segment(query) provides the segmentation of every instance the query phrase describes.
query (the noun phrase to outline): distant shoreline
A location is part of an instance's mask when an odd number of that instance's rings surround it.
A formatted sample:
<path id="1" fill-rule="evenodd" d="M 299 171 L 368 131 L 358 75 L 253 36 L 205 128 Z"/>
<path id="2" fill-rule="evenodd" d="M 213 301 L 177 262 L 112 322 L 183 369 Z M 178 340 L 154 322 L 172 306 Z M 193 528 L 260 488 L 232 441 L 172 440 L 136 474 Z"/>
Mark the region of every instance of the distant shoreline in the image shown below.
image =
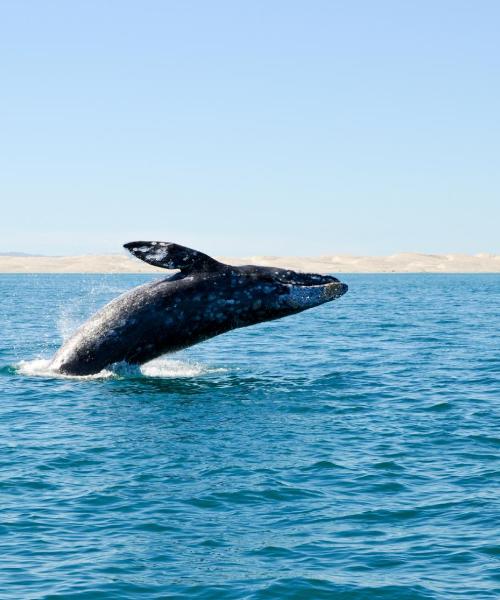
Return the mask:
<path id="1" fill-rule="evenodd" d="M 220 261 L 235 265 L 251 264 L 322 273 L 500 273 L 500 255 L 483 253 L 474 255 L 454 254 L 441 255 L 417 253 L 400 253 L 389 256 L 368 256 L 334 255 L 313 257 L 267 256 L 256 256 L 241 258 L 217 257 Z M 144 273 L 165 272 L 165 270 L 154 267 L 123 254 L 114 255 L 52 256 L 28 256 L 0 255 L 0 273 Z"/>

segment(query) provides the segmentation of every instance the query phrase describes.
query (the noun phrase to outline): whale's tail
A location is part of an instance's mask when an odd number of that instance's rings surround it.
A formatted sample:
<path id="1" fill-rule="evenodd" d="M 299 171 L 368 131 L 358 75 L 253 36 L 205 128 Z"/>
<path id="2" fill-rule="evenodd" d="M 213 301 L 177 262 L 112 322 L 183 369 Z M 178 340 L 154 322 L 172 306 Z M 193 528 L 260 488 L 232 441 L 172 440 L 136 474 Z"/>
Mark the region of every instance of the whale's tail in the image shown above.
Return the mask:
<path id="1" fill-rule="evenodd" d="M 227 266 L 217 261 L 209 256 L 198 251 L 174 243 L 154 241 L 135 241 L 124 244 L 124 247 L 136 257 L 145 262 L 157 267 L 168 269 L 179 269 L 182 273 L 213 271 L 219 271 Z"/>

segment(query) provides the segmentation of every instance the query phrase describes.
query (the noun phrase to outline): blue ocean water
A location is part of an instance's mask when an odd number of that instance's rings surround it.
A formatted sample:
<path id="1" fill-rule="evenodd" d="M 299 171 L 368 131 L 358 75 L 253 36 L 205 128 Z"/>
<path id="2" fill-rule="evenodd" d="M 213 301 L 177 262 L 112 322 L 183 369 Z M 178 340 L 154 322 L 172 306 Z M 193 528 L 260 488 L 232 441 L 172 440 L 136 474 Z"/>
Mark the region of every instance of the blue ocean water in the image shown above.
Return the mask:
<path id="1" fill-rule="evenodd" d="M 289 318 L 230 333 L 137 370 L 124 370 L 88 379 L 55 377 L 46 372 L 46 361 L 75 326 L 118 293 L 152 278 L 144 275 L 0 275 L 0 598 L 105 599 L 152 598 L 235 599 L 490 599 L 500 596 L 499 373 L 500 275 L 412 275 L 344 275 L 351 289 L 342 299 Z"/>

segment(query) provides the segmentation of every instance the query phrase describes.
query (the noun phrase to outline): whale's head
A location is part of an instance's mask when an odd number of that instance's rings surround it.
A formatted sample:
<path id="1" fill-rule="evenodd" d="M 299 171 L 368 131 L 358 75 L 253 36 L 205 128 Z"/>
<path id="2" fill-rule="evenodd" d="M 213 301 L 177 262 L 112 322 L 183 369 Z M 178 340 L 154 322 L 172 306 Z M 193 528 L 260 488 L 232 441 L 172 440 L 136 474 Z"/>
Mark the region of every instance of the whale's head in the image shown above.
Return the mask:
<path id="1" fill-rule="evenodd" d="M 251 324 L 276 319 L 303 311 L 337 299 L 347 292 L 348 286 L 332 276 L 326 275 L 296 272 L 292 270 L 258 266 L 244 266 L 231 269 L 237 288 L 236 296 L 239 307 L 239 317 L 244 324 Z"/>

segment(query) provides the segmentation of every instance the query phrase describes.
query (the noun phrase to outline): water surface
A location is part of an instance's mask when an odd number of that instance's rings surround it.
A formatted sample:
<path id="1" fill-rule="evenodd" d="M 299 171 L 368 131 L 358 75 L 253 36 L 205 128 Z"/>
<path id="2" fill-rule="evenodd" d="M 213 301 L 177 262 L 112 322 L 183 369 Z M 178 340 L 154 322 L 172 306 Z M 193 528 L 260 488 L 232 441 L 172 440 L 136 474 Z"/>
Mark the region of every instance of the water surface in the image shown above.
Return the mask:
<path id="1" fill-rule="evenodd" d="M 118 293 L 152 278 L 146 275 L 1 275 L 0 280 L 0 436 L 0 598 L 42 598 L 347 599 L 490 599 L 500 594 L 499 527 L 500 275 L 346 275 L 349 293 L 337 301 L 286 319 L 235 331 L 137 370 L 124 370 L 87 379 L 49 376 L 45 362 L 77 324 Z"/>

